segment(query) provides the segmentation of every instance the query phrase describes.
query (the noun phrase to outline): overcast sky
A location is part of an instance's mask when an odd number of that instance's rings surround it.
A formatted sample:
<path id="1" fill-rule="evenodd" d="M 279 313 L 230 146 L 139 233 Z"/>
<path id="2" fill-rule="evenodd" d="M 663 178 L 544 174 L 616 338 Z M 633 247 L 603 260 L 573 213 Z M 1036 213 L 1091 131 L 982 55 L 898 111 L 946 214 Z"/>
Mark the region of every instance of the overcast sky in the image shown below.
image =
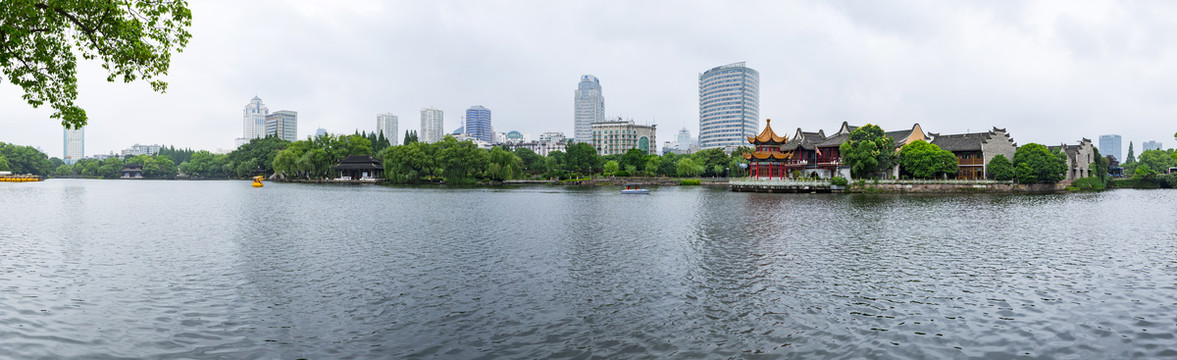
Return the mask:
<path id="1" fill-rule="evenodd" d="M 658 146 L 685 126 L 697 137 L 698 118 L 697 74 L 715 66 L 742 61 L 761 73 L 761 119 L 772 118 L 777 132 L 790 133 L 797 128 L 835 130 L 842 121 L 879 124 L 886 130 L 906 129 L 918 121 L 926 131 L 946 134 L 1006 127 L 1018 144 L 1071 142 L 1110 133 L 1122 134 L 1125 153 L 1129 141 L 1157 140 L 1173 148 L 1177 111 L 1177 2 L 873 1 L 653 1 L 611 2 L 589 1 L 237 1 L 192 0 L 193 18 L 191 45 L 172 60 L 167 94 L 153 93 L 147 83 L 106 83 L 98 63 L 81 63 L 79 104 L 88 111 L 85 155 L 121 150 L 135 144 L 161 144 L 212 150 L 231 148 L 242 132 L 242 109 L 255 94 L 272 110 L 298 110 L 300 139 L 322 127 L 331 132 L 374 131 L 376 113 L 391 112 L 400 116 L 400 131 L 417 129 L 422 106 L 444 109 L 447 132 L 457 128 L 466 107 L 480 104 L 492 109 L 495 131 L 518 130 L 535 136 L 544 131 L 573 132 L 573 96 L 580 74 L 593 74 L 601 79 L 607 114 L 658 124 Z M 62 128 L 47 105 L 35 110 L 20 99 L 20 88 L 0 80 L 0 141 L 40 147 L 51 156 L 62 157 Z"/>

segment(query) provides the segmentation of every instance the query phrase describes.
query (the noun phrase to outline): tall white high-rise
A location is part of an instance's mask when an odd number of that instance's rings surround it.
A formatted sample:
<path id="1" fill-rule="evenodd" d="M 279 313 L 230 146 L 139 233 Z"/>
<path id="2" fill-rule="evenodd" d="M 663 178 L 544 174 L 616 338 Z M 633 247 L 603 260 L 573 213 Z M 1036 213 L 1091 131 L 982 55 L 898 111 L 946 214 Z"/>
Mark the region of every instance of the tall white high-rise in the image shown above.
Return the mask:
<path id="1" fill-rule="evenodd" d="M 434 108 L 422 108 L 420 115 L 420 124 L 418 136 L 418 141 L 429 143 L 439 142 L 445 134 L 444 125 L 444 111 Z"/>
<path id="2" fill-rule="evenodd" d="M 399 145 L 400 137 L 398 134 L 398 130 L 399 120 L 398 116 L 391 113 L 383 113 L 377 115 L 377 135 L 382 132 L 389 141 L 392 146 Z"/>
<path id="3" fill-rule="evenodd" d="M 63 160 L 66 165 L 71 165 L 82 159 L 84 156 L 84 127 L 80 127 L 76 129 L 65 128 L 63 136 Z"/>
<path id="4" fill-rule="evenodd" d="M 578 142 L 591 142 L 593 135 L 592 124 L 605 121 L 604 108 L 604 100 L 599 79 L 592 75 L 583 75 L 575 92 L 574 136 L 574 140 Z"/>
<path id="5" fill-rule="evenodd" d="M 243 137 L 247 143 L 250 139 L 264 137 L 266 134 L 266 117 L 269 113 L 268 109 L 259 97 L 255 96 L 243 109 Z"/>
<path id="6" fill-rule="evenodd" d="M 747 145 L 747 137 L 756 135 L 759 123 L 759 74 L 756 70 L 746 67 L 744 61 L 713 68 L 699 75 L 699 145 L 700 149 L 717 148 L 734 149 L 739 146 Z"/>

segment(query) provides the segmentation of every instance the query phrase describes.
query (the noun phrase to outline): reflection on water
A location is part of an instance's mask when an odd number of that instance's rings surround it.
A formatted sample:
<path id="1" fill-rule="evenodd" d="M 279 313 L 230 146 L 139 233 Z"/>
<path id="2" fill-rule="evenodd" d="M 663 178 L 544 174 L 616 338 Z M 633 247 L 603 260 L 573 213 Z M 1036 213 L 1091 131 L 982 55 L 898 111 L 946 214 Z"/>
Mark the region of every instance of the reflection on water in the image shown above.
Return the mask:
<path id="1" fill-rule="evenodd" d="M 1177 238 L 1173 192 L 1120 190 L 1095 194 L 924 196 L 732 193 L 713 188 L 658 187 L 651 196 L 622 196 L 614 189 L 539 187 L 460 189 L 272 184 L 255 190 L 246 182 L 52 180 L 0 187 L 0 355 L 16 358 L 587 358 L 716 358 L 758 356 L 792 358 L 1151 358 L 1176 356 Z"/>

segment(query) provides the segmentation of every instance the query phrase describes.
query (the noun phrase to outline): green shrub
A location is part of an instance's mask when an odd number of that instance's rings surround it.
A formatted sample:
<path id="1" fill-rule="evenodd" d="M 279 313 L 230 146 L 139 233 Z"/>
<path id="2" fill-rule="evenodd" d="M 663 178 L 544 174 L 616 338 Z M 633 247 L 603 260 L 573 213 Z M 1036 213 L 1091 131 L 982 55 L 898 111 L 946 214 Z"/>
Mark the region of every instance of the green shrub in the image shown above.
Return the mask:
<path id="1" fill-rule="evenodd" d="M 620 177 L 626 177 L 630 176 L 630 172 L 629 172 L 625 170 L 621 170 L 613 173 L 613 176 Z"/>
<path id="2" fill-rule="evenodd" d="M 1101 180 L 1100 178 L 1094 177 L 1088 177 L 1086 178 L 1081 178 L 1076 180 L 1072 183 L 1072 187 L 1076 188 L 1078 190 L 1090 191 L 1091 190 L 1102 190 L 1106 188 L 1105 184 Z"/>
<path id="3" fill-rule="evenodd" d="M 701 185 L 701 182 L 702 183 L 700 179 L 683 179 L 680 181 L 680 185 L 686 186 L 697 185 Z"/>
<path id="4" fill-rule="evenodd" d="M 846 178 L 838 176 L 834 176 L 836 177 L 831 178 L 831 184 L 837 186 L 847 186 L 849 182 Z"/>

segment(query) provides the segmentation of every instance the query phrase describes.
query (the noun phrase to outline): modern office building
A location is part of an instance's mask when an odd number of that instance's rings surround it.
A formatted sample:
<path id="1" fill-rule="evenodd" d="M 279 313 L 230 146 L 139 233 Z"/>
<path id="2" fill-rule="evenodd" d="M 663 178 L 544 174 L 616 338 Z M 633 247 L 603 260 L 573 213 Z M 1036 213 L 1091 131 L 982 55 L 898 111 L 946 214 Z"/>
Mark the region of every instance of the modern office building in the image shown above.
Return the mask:
<path id="1" fill-rule="evenodd" d="M 489 143 L 493 142 L 495 135 L 493 131 L 492 124 L 491 110 L 480 105 L 475 105 L 466 110 L 465 123 L 464 129 L 466 134 L 473 138 Z"/>
<path id="2" fill-rule="evenodd" d="M 746 67 L 744 61 L 713 68 L 699 75 L 699 145 L 700 149 L 721 148 L 730 151 L 739 146 L 746 146 L 748 136 L 756 136 L 759 120 L 759 74 L 756 70 Z"/>
<path id="3" fill-rule="evenodd" d="M 580 142 L 587 142 L 592 136 L 592 123 L 605 121 L 604 108 L 604 102 L 601 85 L 598 78 L 592 75 L 583 75 L 575 92 L 574 135 L 574 140 Z"/>
<path id="4" fill-rule="evenodd" d="M 442 110 L 433 108 L 422 108 L 420 114 L 420 124 L 418 137 L 420 142 L 432 143 L 440 141 L 444 135 L 444 114 Z"/>
<path id="5" fill-rule="evenodd" d="M 592 128 L 591 143 L 597 150 L 599 155 L 604 156 L 618 154 L 623 154 L 630 149 L 637 148 L 647 154 L 656 154 L 656 125 L 639 125 L 630 120 L 623 120 L 619 118 L 615 120 L 593 123 Z"/>
<path id="6" fill-rule="evenodd" d="M 264 137 L 266 133 L 265 123 L 266 117 L 270 112 L 259 97 L 255 96 L 243 109 L 243 137 L 247 143 L 250 139 Z"/>
<path id="7" fill-rule="evenodd" d="M 71 165 L 82 159 L 84 156 L 84 127 L 80 127 L 76 129 L 64 128 L 63 137 L 63 160 L 66 165 Z"/>
<path id="8" fill-rule="evenodd" d="M 1109 155 L 1113 156 L 1117 161 L 1123 161 L 1122 150 L 1121 135 L 1110 134 L 1108 135 L 1100 135 L 1098 149 L 1102 155 L 1106 156 Z"/>
<path id="9" fill-rule="evenodd" d="M 318 128 L 315 133 L 315 137 L 317 137 L 328 134 L 326 130 L 322 128 Z"/>
<path id="10" fill-rule="evenodd" d="M 399 145 L 400 138 L 398 130 L 399 120 L 398 116 L 391 113 L 383 113 L 377 115 L 377 136 L 381 133 L 389 140 L 390 144 L 394 146 Z"/>
<path id="11" fill-rule="evenodd" d="M 679 131 L 677 135 L 677 143 L 674 144 L 674 148 L 678 154 L 682 154 L 689 153 L 690 148 L 692 140 L 689 130 L 684 127 L 684 128 Z"/>
<path id="12" fill-rule="evenodd" d="M 1164 145 L 1160 142 L 1156 141 L 1145 141 L 1142 145 L 1142 152 L 1144 151 L 1155 150 L 1162 150 Z"/>
<path id="13" fill-rule="evenodd" d="M 275 136 L 288 141 L 298 141 L 297 132 L 297 111 L 281 110 L 265 116 L 264 136 Z"/>

